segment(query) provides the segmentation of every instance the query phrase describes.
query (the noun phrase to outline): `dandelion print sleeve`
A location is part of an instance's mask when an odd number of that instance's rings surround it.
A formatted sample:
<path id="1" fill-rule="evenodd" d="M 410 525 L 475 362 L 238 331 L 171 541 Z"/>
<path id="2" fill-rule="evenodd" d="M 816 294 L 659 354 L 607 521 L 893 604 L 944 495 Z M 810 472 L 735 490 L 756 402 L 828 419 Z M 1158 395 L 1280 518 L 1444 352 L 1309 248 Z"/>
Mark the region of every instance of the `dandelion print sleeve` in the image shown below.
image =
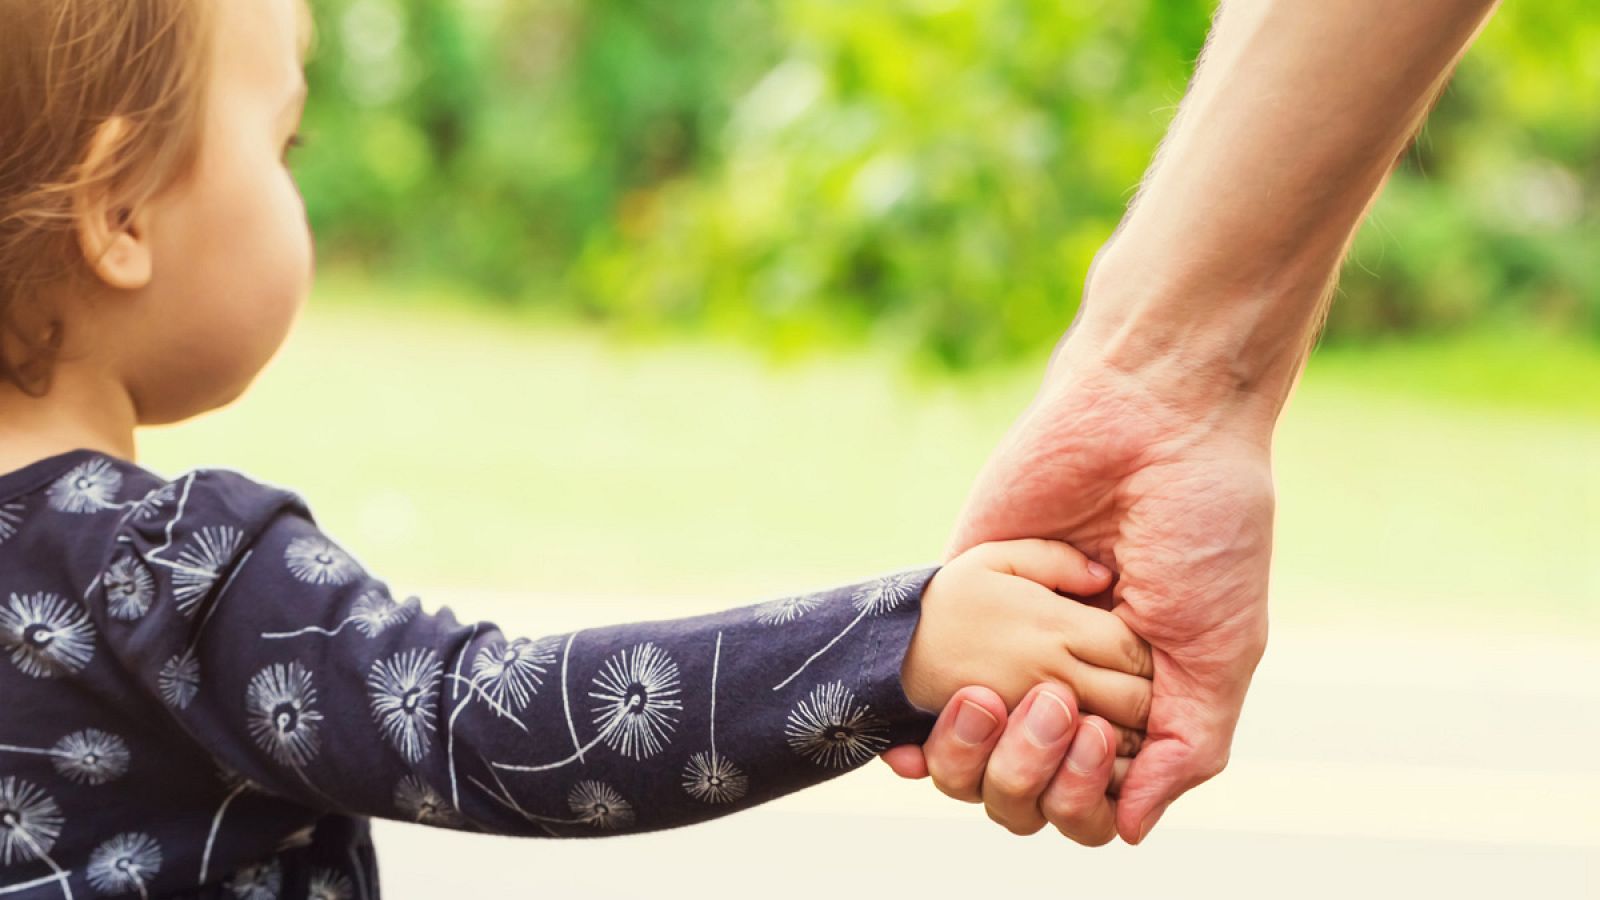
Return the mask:
<path id="1" fill-rule="evenodd" d="M 448 608 L 430 613 L 415 596 L 400 599 L 318 526 L 299 495 L 223 470 L 202 470 L 175 483 L 177 493 L 164 516 L 130 517 L 103 575 L 107 642 L 196 742 L 244 783 L 322 809 L 502 834 L 575 838 L 683 826 L 755 805 L 857 768 L 892 744 L 925 740 L 935 716 L 910 704 L 898 674 L 934 565 L 698 617 L 599 627 L 543 636 L 508 635 L 489 622 L 459 623 Z"/>

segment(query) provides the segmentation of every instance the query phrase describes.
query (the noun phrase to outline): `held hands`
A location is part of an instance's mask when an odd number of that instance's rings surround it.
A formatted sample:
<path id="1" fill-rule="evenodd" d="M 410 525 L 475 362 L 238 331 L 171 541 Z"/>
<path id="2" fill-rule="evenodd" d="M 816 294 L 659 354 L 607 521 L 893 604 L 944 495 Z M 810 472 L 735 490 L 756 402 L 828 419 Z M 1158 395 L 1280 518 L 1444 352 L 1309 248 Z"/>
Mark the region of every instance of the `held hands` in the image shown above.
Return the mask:
<path id="1" fill-rule="evenodd" d="M 1057 593 L 1091 596 L 1109 589 L 1112 574 L 1067 544 L 1038 538 L 981 544 L 957 556 L 937 572 L 923 595 L 921 616 L 902 664 L 902 685 L 909 701 L 927 711 L 940 710 L 966 685 L 987 685 L 980 699 L 998 701 L 959 708 L 950 728 L 960 737 L 998 719 L 985 709 L 998 705 L 999 716 L 1026 700 L 1028 707 L 1021 710 L 1027 738 L 1042 746 L 1065 746 L 1077 721 L 1075 693 L 1085 708 L 1101 717 L 1088 730 L 1105 738 L 1107 747 L 1135 747 L 1151 706 L 1153 663 L 1150 648 L 1117 615 Z M 969 779 L 944 780 L 936 776 L 935 783 L 947 794 L 975 800 Z M 1072 690 L 1031 691 L 1039 682 L 1055 682 Z"/>
<path id="2" fill-rule="evenodd" d="M 1024 779 L 995 753 L 983 783 L 984 800 L 994 817 L 993 794 L 1005 794 L 1008 807 L 1030 803 L 1068 836 L 1083 843 L 1104 843 L 1100 824 L 1114 816 L 1117 832 L 1130 843 L 1140 842 L 1173 799 L 1222 770 L 1252 673 L 1265 648 L 1267 579 L 1274 503 L 1268 452 L 1272 417 L 1258 414 L 1250 397 L 1212 399 L 1195 380 L 1156 392 L 1148 375 L 1132 375 L 1102 361 L 1077 359 L 1070 342 L 1059 351 L 1038 397 L 1010 431 L 977 480 L 950 544 L 952 554 L 978 543 L 1032 535 L 1068 540 L 1119 571 L 1111 607 L 1115 616 L 1152 644 L 1154 659 L 1153 700 L 1144 741 L 1115 799 L 1072 792 L 1041 793 L 1043 778 Z M 935 757 L 983 770 L 952 731 L 936 729 L 924 746 L 902 745 L 884 753 L 885 760 L 902 776 L 917 777 L 938 769 Z M 976 676 L 965 684 L 986 684 Z"/>

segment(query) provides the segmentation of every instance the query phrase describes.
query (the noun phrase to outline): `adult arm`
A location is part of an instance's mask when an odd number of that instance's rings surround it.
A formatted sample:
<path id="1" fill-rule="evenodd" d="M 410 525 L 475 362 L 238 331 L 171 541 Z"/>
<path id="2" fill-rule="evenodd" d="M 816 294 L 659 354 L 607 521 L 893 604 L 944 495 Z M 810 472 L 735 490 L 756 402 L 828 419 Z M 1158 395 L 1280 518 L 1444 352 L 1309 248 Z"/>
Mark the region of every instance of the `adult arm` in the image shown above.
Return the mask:
<path id="1" fill-rule="evenodd" d="M 1092 266 L 1077 319 L 1053 354 L 1044 384 L 979 474 L 946 550 L 950 556 L 978 542 L 1035 535 L 1068 540 L 1118 571 L 1114 607 L 1156 650 L 1155 690 L 1147 737 L 1116 800 L 1086 793 L 1065 767 L 1058 779 L 985 780 L 979 793 L 991 813 L 1030 800 L 1067 835 L 1086 843 L 1101 843 L 1106 820 L 1129 842 L 1141 841 L 1172 800 L 1223 770 L 1248 684 L 1266 644 L 1267 587 L 1274 501 L 1269 452 L 1272 431 L 1324 314 L 1342 257 L 1357 227 L 1452 69 L 1496 5 L 1488 0 L 1353 1 L 1329 4 L 1234 1 L 1220 7 L 1191 87 L 1127 215 Z M 1038 747 L 997 744 L 987 772 L 1041 769 L 1006 754 L 1007 746 L 1038 756 Z M 903 775 L 926 773 L 916 748 L 901 747 L 885 757 Z M 924 751 L 960 758 L 947 732 L 937 732 Z"/>

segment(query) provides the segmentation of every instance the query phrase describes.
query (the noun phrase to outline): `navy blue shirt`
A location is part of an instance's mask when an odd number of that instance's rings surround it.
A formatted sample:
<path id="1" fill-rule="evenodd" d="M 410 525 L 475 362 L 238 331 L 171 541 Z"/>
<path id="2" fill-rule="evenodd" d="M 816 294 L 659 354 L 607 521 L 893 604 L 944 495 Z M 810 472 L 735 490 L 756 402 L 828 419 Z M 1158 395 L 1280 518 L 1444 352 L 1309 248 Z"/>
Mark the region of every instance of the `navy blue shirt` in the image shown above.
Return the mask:
<path id="1" fill-rule="evenodd" d="M 538 837 L 590 837 L 675 828 L 744 809 L 857 768 L 890 745 L 925 740 L 935 716 L 908 702 L 899 669 L 935 565 L 698 617 L 592 628 L 540 637 L 509 636 L 489 622 L 462 624 L 447 607 L 430 613 L 416 597 L 399 598 L 318 527 L 303 497 L 228 469 L 202 467 L 171 479 L 98 451 L 77 448 L 0 476 L 0 899 L 91 896 L 373 899 L 380 889 L 367 818 L 375 816 L 468 831 Z"/>

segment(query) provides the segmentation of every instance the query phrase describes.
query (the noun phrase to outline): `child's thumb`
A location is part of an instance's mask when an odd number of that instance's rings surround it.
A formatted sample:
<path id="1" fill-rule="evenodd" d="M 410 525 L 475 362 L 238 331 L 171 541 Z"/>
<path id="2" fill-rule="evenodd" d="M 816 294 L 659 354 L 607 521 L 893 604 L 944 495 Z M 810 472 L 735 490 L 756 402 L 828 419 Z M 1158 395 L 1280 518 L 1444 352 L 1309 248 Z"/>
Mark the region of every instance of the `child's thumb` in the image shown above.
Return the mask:
<path id="1" fill-rule="evenodd" d="M 1090 559 L 1068 543 L 1056 540 L 1030 538 L 1008 541 L 995 545 L 998 558 L 1012 573 L 1050 588 L 1054 591 L 1082 596 L 1091 596 L 1102 592 L 1110 586 L 1112 574 L 1108 568 Z"/>

